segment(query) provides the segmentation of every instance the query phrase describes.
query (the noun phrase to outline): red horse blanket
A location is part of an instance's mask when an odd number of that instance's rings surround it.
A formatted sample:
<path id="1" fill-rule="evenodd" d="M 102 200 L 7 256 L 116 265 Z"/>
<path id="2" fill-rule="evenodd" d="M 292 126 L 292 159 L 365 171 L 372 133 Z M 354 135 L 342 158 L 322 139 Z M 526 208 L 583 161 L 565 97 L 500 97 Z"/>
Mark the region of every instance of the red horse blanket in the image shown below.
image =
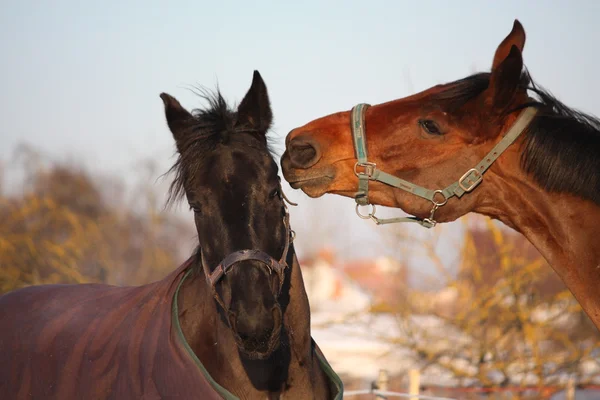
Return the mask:
<path id="1" fill-rule="evenodd" d="M 189 347 L 182 333 L 174 310 L 178 288 L 187 275 L 190 259 L 163 280 L 139 287 L 118 287 L 96 284 L 33 286 L 8 293 L 0 298 L 0 399 L 58 399 L 62 400 L 115 399 L 237 399 L 213 380 Z M 337 394 L 335 399 L 342 398 L 343 388 L 341 382 L 315 344 L 315 351 Z"/>

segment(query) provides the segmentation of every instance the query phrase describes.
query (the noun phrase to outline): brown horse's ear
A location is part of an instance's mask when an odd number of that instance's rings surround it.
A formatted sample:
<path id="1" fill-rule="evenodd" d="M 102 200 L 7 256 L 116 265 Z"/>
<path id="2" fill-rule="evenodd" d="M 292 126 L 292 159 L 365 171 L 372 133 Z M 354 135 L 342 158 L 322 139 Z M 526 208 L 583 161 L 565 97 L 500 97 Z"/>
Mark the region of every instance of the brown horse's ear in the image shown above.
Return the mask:
<path id="1" fill-rule="evenodd" d="M 161 93 L 160 96 L 163 101 L 165 108 L 166 119 L 169 127 L 177 143 L 181 140 L 186 129 L 193 120 L 193 116 L 185 109 L 181 105 L 178 100 L 166 93 Z"/>
<path id="2" fill-rule="evenodd" d="M 517 93 L 521 79 L 523 64 L 521 52 L 517 47 L 513 45 L 510 50 L 506 58 L 492 71 L 488 88 L 486 92 L 488 105 L 496 109 L 502 110 L 510 105 L 514 99 Z"/>
<path id="3" fill-rule="evenodd" d="M 241 102 L 238 108 L 238 123 L 257 130 L 260 134 L 265 135 L 271 125 L 273 118 L 270 103 L 266 86 L 259 72 L 255 70 L 254 73 L 252 83 L 250 88 Z"/>
<path id="4" fill-rule="evenodd" d="M 489 86 L 486 92 L 486 103 L 492 108 L 501 110 L 510 105 L 517 91 L 520 82 L 523 65 L 522 53 L 525 43 L 525 31 L 519 21 L 515 20 L 511 31 L 498 47 L 495 53 L 491 73 Z"/>
<path id="5" fill-rule="evenodd" d="M 513 46 L 516 46 L 522 54 L 524 48 L 526 37 L 524 29 L 522 25 L 519 21 L 515 19 L 512 30 L 508 35 L 501 43 L 496 50 L 492 66 L 492 71 L 494 71 L 508 56 Z"/>

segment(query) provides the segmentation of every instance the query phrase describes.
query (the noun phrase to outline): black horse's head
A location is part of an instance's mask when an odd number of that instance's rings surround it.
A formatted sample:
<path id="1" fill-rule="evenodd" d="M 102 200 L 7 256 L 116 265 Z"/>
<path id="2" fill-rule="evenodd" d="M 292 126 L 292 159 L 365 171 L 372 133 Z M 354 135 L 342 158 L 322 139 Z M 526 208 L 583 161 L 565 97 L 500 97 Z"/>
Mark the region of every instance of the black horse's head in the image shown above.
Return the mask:
<path id="1" fill-rule="evenodd" d="M 171 187 L 171 200 L 185 195 L 194 214 L 199 241 L 198 259 L 199 271 L 207 277 L 224 320 L 232 328 L 240 352 L 253 359 L 266 359 L 278 346 L 283 321 L 282 296 L 281 289 L 285 272 L 274 268 L 265 257 L 272 257 L 271 261 L 285 259 L 290 233 L 286 217 L 287 213 L 281 191 L 277 165 L 268 149 L 267 134 L 272 122 L 272 113 L 266 87 L 259 73 L 255 71 L 251 87 L 235 111 L 230 109 L 219 92 L 205 96 L 208 101 L 208 108 L 187 112 L 176 99 L 165 93 L 161 94 L 169 127 L 175 139 L 179 157 L 173 168 L 176 175 Z M 260 251 L 263 261 L 239 251 L 248 250 Z"/>

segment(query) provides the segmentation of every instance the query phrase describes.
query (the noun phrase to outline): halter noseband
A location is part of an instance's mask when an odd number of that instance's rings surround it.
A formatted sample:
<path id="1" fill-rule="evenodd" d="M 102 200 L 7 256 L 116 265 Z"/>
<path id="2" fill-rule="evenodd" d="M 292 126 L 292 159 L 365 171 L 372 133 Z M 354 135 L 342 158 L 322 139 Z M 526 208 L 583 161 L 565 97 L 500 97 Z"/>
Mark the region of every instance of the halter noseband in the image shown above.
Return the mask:
<path id="1" fill-rule="evenodd" d="M 289 248 L 295 237 L 295 232 L 290 228 L 289 219 L 289 213 L 285 201 L 287 201 L 292 205 L 298 205 L 289 201 L 281 191 L 282 198 L 284 201 L 284 213 L 283 221 L 286 237 L 283 251 L 280 259 L 276 260 L 268 254 L 260 250 L 252 249 L 246 249 L 233 252 L 226 256 L 211 272 L 209 268 L 202 249 L 200 249 L 201 257 L 201 262 L 205 276 L 215 299 L 223 309 L 227 313 L 227 308 L 216 289 L 217 283 L 232 269 L 234 265 L 240 262 L 249 260 L 258 261 L 265 265 L 270 275 L 274 270 L 279 279 L 279 284 L 276 296 L 280 296 L 285 278 L 285 270 L 288 266 L 287 259 Z"/>
<path id="2" fill-rule="evenodd" d="M 437 224 L 434 218 L 436 210 L 446 204 L 449 198 L 455 196 L 459 198 L 476 188 L 483 179 L 483 174 L 496 160 L 522 133 L 537 113 L 537 108 L 527 107 L 520 115 L 506 134 L 479 163 L 461 176 L 459 180 L 440 190 L 431 190 L 412 183 L 377 169 L 376 163 L 367 162 L 367 150 L 365 120 L 365 111 L 371 105 L 362 103 L 353 107 L 351 114 L 351 125 L 355 154 L 357 161 L 354 167 L 354 172 L 358 179 L 358 190 L 355 196 L 357 214 L 360 218 L 373 220 L 377 225 L 404 222 L 415 222 L 424 227 L 431 228 Z M 370 180 L 377 181 L 403 190 L 430 201 L 432 205 L 432 209 L 428 218 L 410 217 L 403 217 L 382 219 L 375 216 L 376 208 L 368 199 L 368 185 Z M 365 206 L 371 204 L 372 210 L 366 216 L 360 213 L 359 206 Z M 359 168 L 364 168 L 360 172 Z"/>

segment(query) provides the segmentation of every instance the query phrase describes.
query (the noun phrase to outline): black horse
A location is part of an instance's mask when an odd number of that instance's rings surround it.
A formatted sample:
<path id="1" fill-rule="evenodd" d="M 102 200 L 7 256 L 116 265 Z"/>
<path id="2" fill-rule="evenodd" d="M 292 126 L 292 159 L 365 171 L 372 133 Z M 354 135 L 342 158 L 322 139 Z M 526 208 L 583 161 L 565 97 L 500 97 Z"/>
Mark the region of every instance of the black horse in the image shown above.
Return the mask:
<path id="1" fill-rule="evenodd" d="M 342 383 L 311 338 L 309 305 L 292 242 L 293 236 L 275 162 L 266 141 L 272 115 L 266 87 L 259 73 L 255 71 L 252 85 L 236 111 L 230 109 L 219 92 L 206 96 L 209 106 L 190 114 L 172 96 L 162 93 L 168 125 L 175 139 L 179 156 L 172 170 L 176 173 L 170 192 L 170 202 L 186 196 L 194 215 L 200 246 L 182 266 L 160 281 L 139 287 L 117 287 L 97 284 L 32 286 L 9 293 L 0 298 L 0 398 L 105 399 L 197 399 L 227 398 L 262 399 L 267 398 L 342 399 Z"/>

